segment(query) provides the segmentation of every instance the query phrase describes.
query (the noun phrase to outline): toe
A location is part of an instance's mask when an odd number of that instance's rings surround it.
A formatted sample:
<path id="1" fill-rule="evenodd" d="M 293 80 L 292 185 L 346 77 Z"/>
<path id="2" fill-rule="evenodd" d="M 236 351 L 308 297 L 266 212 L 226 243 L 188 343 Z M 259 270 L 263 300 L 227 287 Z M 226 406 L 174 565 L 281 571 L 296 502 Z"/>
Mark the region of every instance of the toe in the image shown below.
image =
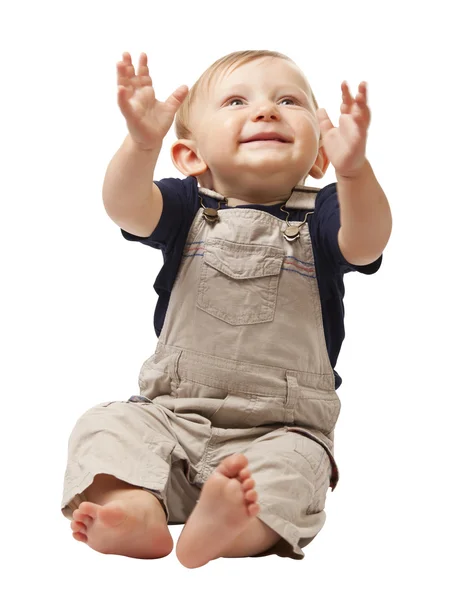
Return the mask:
<path id="1" fill-rule="evenodd" d="M 80 522 L 81 522 L 87 527 L 93 523 L 94 519 L 91 517 L 87 515 L 83 515 L 80 520 Z"/>
<path id="2" fill-rule="evenodd" d="M 73 513 L 72 517 L 73 521 L 82 523 L 87 526 L 93 523 L 93 518 L 82 511 L 78 509 L 76 509 Z"/>
<path id="3" fill-rule="evenodd" d="M 73 511 L 72 518 L 75 521 L 80 521 L 81 515 L 82 514 L 80 510 L 78 509 L 77 509 Z"/>
<path id="4" fill-rule="evenodd" d="M 255 483 L 254 479 L 250 478 L 242 482 L 242 487 L 245 492 L 250 490 L 254 488 L 255 487 Z"/>
<path id="5" fill-rule="evenodd" d="M 230 478 L 237 477 L 241 471 L 247 466 L 248 462 L 247 458 L 242 454 L 234 454 L 226 458 L 225 458 L 217 468 L 222 474 Z"/>
<path id="6" fill-rule="evenodd" d="M 256 502 L 258 495 L 256 491 L 255 490 L 251 490 L 245 493 L 245 499 L 249 502 Z"/>
<path id="7" fill-rule="evenodd" d="M 81 532 L 85 534 L 86 532 L 86 527 L 84 523 L 77 521 L 72 521 L 71 523 L 71 527 L 72 531 L 76 533 Z"/>
<path id="8" fill-rule="evenodd" d="M 74 534 L 73 532 L 73 538 L 77 540 L 78 541 L 86 543 L 88 539 L 87 536 L 79 532 L 75 532 Z"/>
<path id="9" fill-rule="evenodd" d="M 247 468 L 245 468 L 241 470 L 239 474 L 239 479 L 243 482 L 251 477 L 251 473 L 249 469 Z"/>
<path id="10" fill-rule="evenodd" d="M 96 504 L 89 502 L 82 502 L 79 507 L 79 511 L 81 515 L 87 516 L 92 518 L 93 519 L 97 517 L 100 506 Z"/>

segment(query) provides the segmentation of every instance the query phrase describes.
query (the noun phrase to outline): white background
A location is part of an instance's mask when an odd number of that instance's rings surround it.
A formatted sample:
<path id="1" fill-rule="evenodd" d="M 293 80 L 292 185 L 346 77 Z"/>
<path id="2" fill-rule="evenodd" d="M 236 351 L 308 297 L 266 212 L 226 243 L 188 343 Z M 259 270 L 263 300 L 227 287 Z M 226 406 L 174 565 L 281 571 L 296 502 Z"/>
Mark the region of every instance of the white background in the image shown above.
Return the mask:
<path id="1" fill-rule="evenodd" d="M 1 366 L 2 574 L 0 594 L 11 600 L 32 597 L 70 600 L 78 598 L 175 597 L 346 598 L 350 599 L 452 598 L 452 423 L 454 398 L 452 376 L 452 138 L 452 33 L 444 2 L 265 2 L 144 2 L 10 2 L 0 15 L 1 81 Z M 125 240 L 103 209 L 101 190 L 107 165 L 128 132 L 116 102 L 116 62 L 129 50 L 137 67 L 140 52 L 146 51 L 158 99 L 164 100 L 180 83 L 190 85 L 217 58 L 235 50 L 265 48 L 281 51 L 297 62 L 306 74 L 320 104 L 337 125 L 341 100 L 340 85 L 345 78 L 355 92 L 360 81 L 367 80 L 372 117 L 366 153 L 391 205 L 395 224 L 380 272 L 370 277 L 352 273 L 345 277 L 346 337 L 337 367 L 344 381 L 339 391 L 343 409 L 336 430 L 336 454 L 342 475 L 335 493 L 328 493 L 326 527 L 306 549 L 303 562 L 275 557 L 217 560 L 198 570 L 185 570 L 173 554 L 155 562 L 99 554 L 71 537 L 70 522 L 59 513 L 68 439 L 77 417 L 98 402 L 126 399 L 138 392 L 138 368 L 156 347 L 152 316 L 157 298 L 152 286 L 162 263 L 161 252 Z M 179 177 L 168 156 L 174 133 L 170 128 L 154 178 Z M 306 180 L 319 188 L 335 180 L 331 167 L 323 180 Z M 170 528 L 175 541 L 182 526 Z"/>

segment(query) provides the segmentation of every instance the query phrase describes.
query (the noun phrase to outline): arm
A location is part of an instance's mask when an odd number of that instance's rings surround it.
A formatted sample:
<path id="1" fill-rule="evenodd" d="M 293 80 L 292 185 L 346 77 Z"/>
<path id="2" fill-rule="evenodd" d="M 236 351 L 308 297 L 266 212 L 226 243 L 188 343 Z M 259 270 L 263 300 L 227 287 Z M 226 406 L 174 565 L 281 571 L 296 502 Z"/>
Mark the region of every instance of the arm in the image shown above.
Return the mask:
<path id="1" fill-rule="evenodd" d="M 363 166 L 355 177 L 346 177 L 338 176 L 337 190 L 340 207 L 341 228 L 338 235 L 339 247 L 345 259 L 353 265 L 366 265 L 375 261 L 382 253 L 387 244 L 391 234 L 392 224 L 392 219 L 390 207 L 386 197 L 373 172 L 370 163 L 366 160 Z"/>
<path id="2" fill-rule="evenodd" d="M 351 264 L 360 266 L 372 263 L 381 255 L 390 237 L 392 226 L 391 211 L 386 197 L 374 174 L 370 164 L 365 156 L 367 132 L 370 122 L 370 111 L 367 105 L 365 81 L 361 83 L 355 101 L 351 96 L 347 84 L 342 82 L 342 97 L 341 114 L 338 128 L 334 127 L 324 109 L 319 109 L 317 113 L 323 142 L 321 149 L 336 169 L 338 200 L 339 199 L 341 224 L 338 235 L 339 247 L 345 259 Z"/>
<path id="3" fill-rule="evenodd" d="M 118 104 L 125 119 L 129 132 L 122 145 L 109 164 L 104 181 L 102 194 L 105 209 L 112 220 L 124 230 L 141 237 L 149 237 L 159 222 L 162 212 L 162 194 L 153 181 L 154 172 L 163 140 L 173 122 L 175 114 L 189 92 L 187 86 L 180 86 L 163 102 L 157 101 L 149 72 L 146 54 L 141 52 L 137 76 L 129 53 L 124 52 L 122 61 L 117 62 Z"/>
<path id="4" fill-rule="evenodd" d="M 162 212 L 162 196 L 160 190 L 153 181 L 154 172 L 160 150 L 160 146 L 154 150 L 145 150 L 140 148 L 128 134 L 122 145 L 112 159 L 107 169 L 102 192 L 104 206 L 108 215 L 118 226 L 132 234 L 142 237 L 148 237 L 155 229 L 160 219 Z"/>

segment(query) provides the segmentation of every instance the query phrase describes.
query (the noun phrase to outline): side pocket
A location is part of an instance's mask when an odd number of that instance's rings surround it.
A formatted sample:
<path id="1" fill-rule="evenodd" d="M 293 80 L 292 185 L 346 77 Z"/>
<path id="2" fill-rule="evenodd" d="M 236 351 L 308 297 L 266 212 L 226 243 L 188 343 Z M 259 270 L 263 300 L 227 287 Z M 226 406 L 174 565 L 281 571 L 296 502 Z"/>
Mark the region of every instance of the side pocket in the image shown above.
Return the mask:
<path id="1" fill-rule="evenodd" d="M 307 510 L 307 514 L 315 514 L 324 510 L 326 501 L 326 497 L 330 484 L 332 469 L 331 462 L 327 453 L 323 449 L 323 455 L 318 469 L 315 475 L 316 477 L 314 487 L 314 493 L 312 501 Z"/>
<path id="2" fill-rule="evenodd" d="M 160 396 L 176 396 L 180 381 L 178 373 L 178 363 L 182 350 L 168 355 L 162 355 L 154 354 L 143 363 L 139 376 L 139 383 L 140 395 L 152 400 Z"/>
<path id="3" fill-rule="evenodd" d="M 294 440 L 294 450 L 304 458 L 311 467 L 310 473 L 313 490 L 313 496 L 307 509 L 307 514 L 315 514 L 320 512 L 325 508 L 326 495 L 329 487 L 332 474 L 332 467 L 329 455 L 323 447 L 313 440 L 299 433 L 293 432 L 296 434 Z"/>

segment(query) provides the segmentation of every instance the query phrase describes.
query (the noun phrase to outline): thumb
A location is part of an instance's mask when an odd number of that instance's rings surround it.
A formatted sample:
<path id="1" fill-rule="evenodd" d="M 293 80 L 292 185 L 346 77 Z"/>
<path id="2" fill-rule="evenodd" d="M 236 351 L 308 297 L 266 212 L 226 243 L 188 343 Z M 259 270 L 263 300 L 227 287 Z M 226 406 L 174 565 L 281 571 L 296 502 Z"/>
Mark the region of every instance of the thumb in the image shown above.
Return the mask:
<path id="1" fill-rule="evenodd" d="M 334 127 L 333 123 L 331 122 L 325 109 L 323 108 L 319 108 L 316 113 L 319 123 L 320 128 L 322 135 L 324 135 Z"/>
<path id="2" fill-rule="evenodd" d="M 177 88 L 167 99 L 165 103 L 170 105 L 174 110 L 176 112 L 186 97 L 189 91 L 187 85 L 182 85 Z"/>

